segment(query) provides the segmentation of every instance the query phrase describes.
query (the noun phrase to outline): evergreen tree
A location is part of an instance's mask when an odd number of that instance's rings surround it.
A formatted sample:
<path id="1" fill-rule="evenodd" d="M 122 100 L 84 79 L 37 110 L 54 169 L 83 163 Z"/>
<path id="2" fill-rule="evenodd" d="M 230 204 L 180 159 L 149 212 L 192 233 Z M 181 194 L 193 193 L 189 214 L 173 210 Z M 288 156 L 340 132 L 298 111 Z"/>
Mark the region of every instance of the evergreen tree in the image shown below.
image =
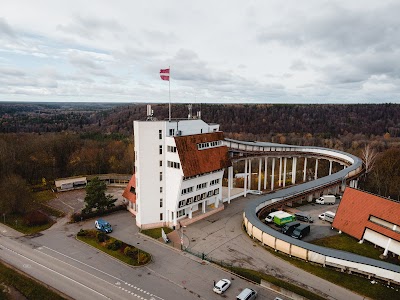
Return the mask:
<path id="1" fill-rule="evenodd" d="M 105 192 L 107 188 L 105 182 L 101 181 L 98 177 L 93 178 L 88 184 L 86 188 L 85 207 L 81 212 L 90 212 L 94 209 L 96 210 L 103 211 L 107 208 L 113 207 L 116 200 L 117 200 L 110 195 L 106 195 Z"/>

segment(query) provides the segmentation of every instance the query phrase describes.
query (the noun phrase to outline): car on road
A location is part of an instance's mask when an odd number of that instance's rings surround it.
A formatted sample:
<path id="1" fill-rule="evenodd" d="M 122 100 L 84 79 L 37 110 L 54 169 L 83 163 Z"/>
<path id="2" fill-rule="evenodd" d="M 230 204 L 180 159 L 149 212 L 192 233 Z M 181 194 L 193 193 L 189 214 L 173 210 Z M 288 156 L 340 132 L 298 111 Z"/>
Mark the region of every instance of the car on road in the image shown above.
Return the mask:
<path id="1" fill-rule="evenodd" d="M 215 293 L 220 294 L 224 293 L 230 286 L 232 282 L 227 279 L 221 279 L 214 285 L 213 290 Z"/>
<path id="2" fill-rule="evenodd" d="M 249 190 L 248 193 L 250 194 L 257 195 L 261 195 L 262 193 L 262 191 L 258 190 Z"/>
<path id="3" fill-rule="evenodd" d="M 106 221 L 102 219 L 99 219 L 95 221 L 95 228 L 103 232 L 107 233 L 111 233 L 113 229 L 109 222 Z"/>
<path id="4" fill-rule="evenodd" d="M 239 300 L 252 300 L 256 299 L 258 294 L 257 293 L 256 291 L 250 288 L 246 288 L 238 295 L 237 295 L 236 299 Z"/>

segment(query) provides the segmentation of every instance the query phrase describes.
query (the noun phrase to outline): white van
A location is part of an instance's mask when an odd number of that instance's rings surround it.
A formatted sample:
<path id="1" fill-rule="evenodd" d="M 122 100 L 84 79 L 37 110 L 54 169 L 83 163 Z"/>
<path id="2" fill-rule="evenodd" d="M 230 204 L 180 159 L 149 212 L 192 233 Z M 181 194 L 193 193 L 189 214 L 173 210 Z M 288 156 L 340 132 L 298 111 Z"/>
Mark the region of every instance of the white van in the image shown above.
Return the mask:
<path id="1" fill-rule="evenodd" d="M 245 288 L 236 298 L 238 300 L 253 300 L 257 298 L 257 292 L 254 290 L 249 288 Z"/>
<path id="2" fill-rule="evenodd" d="M 273 222 L 274 216 L 279 214 L 286 213 L 283 211 L 274 211 L 276 212 L 272 212 L 269 214 L 268 215 L 265 219 L 266 224 L 267 223 L 269 223 Z"/>

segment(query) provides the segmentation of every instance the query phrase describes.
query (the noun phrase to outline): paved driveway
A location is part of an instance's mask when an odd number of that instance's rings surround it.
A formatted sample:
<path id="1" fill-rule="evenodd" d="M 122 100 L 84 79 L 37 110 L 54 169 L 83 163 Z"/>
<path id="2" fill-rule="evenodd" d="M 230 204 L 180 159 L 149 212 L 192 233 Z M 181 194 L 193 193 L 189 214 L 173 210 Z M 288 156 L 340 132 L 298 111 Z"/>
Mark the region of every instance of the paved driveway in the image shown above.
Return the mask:
<path id="1" fill-rule="evenodd" d="M 85 189 L 76 190 L 54 193 L 55 197 L 53 200 L 49 201 L 48 205 L 67 214 L 80 211 L 85 207 L 84 199 L 86 195 Z M 125 188 L 112 187 L 108 187 L 106 194 L 111 194 L 115 198 L 117 198 L 116 205 L 123 203 L 123 199 L 122 194 Z"/>
<path id="2" fill-rule="evenodd" d="M 249 195 L 245 198 L 241 197 L 232 201 L 230 205 L 225 204 L 225 209 L 219 213 L 192 224 L 185 228 L 185 235 L 189 243 L 189 248 L 200 253 L 204 253 L 213 259 L 220 260 L 234 265 L 257 270 L 303 287 L 312 291 L 328 299 L 363 299 L 363 297 L 295 267 L 287 262 L 278 258 L 266 250 L 259 244 L 255 242 L 242 230 L 243 213 L 245 205 L 257 196 L 253 195 Z"/>

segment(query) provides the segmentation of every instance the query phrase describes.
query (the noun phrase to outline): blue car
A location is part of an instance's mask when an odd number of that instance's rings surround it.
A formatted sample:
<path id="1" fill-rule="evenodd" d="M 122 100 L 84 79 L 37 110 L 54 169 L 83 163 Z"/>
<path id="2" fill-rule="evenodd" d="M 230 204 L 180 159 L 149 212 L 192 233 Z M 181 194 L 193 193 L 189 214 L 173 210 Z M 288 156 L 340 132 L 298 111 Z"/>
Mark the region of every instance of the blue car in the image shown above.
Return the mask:
<path id="1" fill-rule="evenodd" d="M 110 233 L 112 232 L 112 228 L 110 224 L 106 221 L 101 219 L 99 219 L 95 221 L 95 228 L 101 231 L 106 233 Z"/>

